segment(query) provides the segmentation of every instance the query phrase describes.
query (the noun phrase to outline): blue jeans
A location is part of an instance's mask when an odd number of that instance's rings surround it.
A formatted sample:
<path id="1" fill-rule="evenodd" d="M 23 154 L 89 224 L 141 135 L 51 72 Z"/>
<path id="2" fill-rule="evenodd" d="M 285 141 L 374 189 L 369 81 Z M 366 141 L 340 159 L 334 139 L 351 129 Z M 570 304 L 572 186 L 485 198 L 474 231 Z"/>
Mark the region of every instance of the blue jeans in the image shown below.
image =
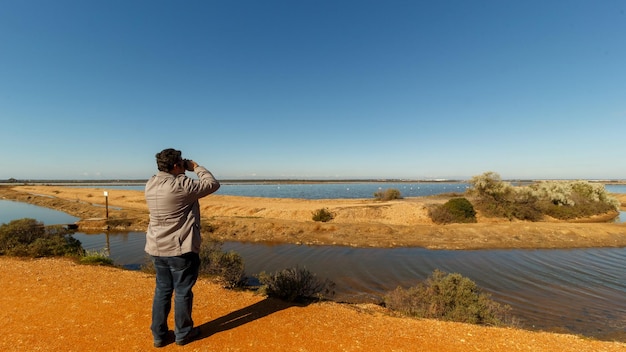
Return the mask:
<path id="1" fill-rule="evenodd" d="M 197 280 L 200 262 L 198 253 L 187 253 L 181 256 L 167 257 L 152 256 L 152 260 L 156 271 L 156 286 L 153 300 L 151 329 L 155 341 L 165 341 L 168 330 L 167 320 L 171 307 L 172 294 L 174 293 L 174 310 L 175 331 L 176 341 L 181 341 L 190 333 L 193 327 L 192 313 L 193 295 L 192 289 Z"/>

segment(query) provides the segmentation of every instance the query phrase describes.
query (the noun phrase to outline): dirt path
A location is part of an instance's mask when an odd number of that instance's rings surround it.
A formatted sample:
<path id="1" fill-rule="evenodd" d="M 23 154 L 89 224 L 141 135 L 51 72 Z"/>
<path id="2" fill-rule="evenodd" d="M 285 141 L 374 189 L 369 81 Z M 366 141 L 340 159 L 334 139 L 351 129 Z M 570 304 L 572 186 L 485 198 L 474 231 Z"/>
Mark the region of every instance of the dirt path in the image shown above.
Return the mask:
<path id="1" fill-rule="evenodd" d="M 201 330 L 201 338 L 183 347 L 172 344 L 160 349 L 166 351 L 368 351 L 550 351 L 575 352 L 626 351 L 625 343 L 599 341 L 568 335 L 479 326 L 466 324 L 393 317 L 378 306 L 356 306 L 333 303 L 317 303 L 304 306 L 293 305 L 259 296 L 252 293 L 227 290 L 201 279 L 195 288 L 194 321 Z M 0 257 L 0 281 L 2 285 L 0 351 L 139 351 L 154 350 L 149 329 L 151 300 L 154 287 L 154 277 L 144 273 L 113 268 L 78 265 L 67 259 L 20 259 Z"/>
<path id="2" fill-rule="evenodd" d="M 217 194 L 201 199 L 202 215 L 211 231 L 210 236 L 227 241 L 241 241 L 374 247 L 392 247 L 409 246 L 436 249 L 577 248 L 606 247 L 626 247 L 626 223 L 607 223 L 605 218 L 591 219 L 599 222 L 570 223 L 564 222 L 512 222 L 502 219 L 492 219 L 479 216 L 476 224 L 437 225 L 432 223 L 428 215 L 428 207 L 434 204 L 445 202 L 448 198 L 440 196 L 410 198 L 385 202 L 378 202 L 372 199 L 333 199 L 319 200 L 285 199 L 226 196 Z M 148 212 L 142 191 L 120 190 L 108 190 L 104 188 L 77 188 L 57 186 L 26 186 L 8 187 L 0 187 L 0 198 L 16 200 L 60 210 L 82 219 L 80 223 L 81 231 L 101 231 L 105 227 L 121 231 L 146 231 Z M 312 221 L 312 212 L 325 207 L 335 215 L 335 219 L 326 223 Z M 102 193 L 108 191 L 109 220 L 105 221 L 105 199 Z M 626 204 L 626 195 L 620 195 L 622 204 Z"/>

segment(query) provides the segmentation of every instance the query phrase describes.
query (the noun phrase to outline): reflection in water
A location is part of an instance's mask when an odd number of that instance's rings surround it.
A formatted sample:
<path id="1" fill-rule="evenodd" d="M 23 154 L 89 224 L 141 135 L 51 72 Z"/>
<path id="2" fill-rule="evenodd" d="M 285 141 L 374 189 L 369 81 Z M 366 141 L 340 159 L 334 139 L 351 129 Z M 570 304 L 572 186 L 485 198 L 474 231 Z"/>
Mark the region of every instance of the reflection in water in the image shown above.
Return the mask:
<path id="1" fill-rule="evenodd" d="M 106 240 L 105 247 L 104 249 L 106 254 L 110 257 L 111 255 L 110 238 L 110 236 L 108 232 L 106 234 L 105 232 Z"/>
<path id="2" fill-rule="evenodd" d="M 145 261 L 146 256 L 143 250 L 145 243 L 145 233 L 141 232 L 125 232 L 121 233 L 111 232 L 106 233 L 92 234 L 75 233 L 73 236 L 80 241 L 85 250 L 96 251 L 100 251 L 104 250 L 116 264 L 132 270 L 138 270 Z"/>

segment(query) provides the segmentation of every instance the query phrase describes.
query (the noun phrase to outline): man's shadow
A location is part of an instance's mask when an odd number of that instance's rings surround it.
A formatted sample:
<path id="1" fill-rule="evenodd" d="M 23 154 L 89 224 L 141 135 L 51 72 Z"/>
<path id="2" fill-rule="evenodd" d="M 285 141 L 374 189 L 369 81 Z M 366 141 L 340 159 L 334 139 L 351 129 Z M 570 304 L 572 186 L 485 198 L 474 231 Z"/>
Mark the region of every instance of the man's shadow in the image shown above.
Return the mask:
<path id="1" fill-rule="evenodd" d="M 292 307 L 304 307 L 308 305 L 308 303 L 300 303 L 288 302 L 273 298 L 266 298 L 266 299 L 228 314 L 224 316 L 203 324 L 199 326 L 200 334 L 197 339 L 203 339 L 220 332 L 236 328 L 245 324 L 264 317 L 279 311 Z"/>

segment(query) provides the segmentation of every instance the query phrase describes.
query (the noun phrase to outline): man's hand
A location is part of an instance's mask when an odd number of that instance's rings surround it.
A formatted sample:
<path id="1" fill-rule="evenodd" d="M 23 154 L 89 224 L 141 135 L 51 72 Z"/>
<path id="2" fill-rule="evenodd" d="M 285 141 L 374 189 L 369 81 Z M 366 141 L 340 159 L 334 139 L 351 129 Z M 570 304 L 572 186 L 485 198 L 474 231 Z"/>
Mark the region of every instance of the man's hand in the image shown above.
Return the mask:
<path id="1" fill-rule="evenodd" d="M 195 167 L 199 166 L 198 165 L 195 161 L 191 160 L 187 160 L 186 164 L 185 164 L 187 167 L 186 171 L 194 171 Z"/>

